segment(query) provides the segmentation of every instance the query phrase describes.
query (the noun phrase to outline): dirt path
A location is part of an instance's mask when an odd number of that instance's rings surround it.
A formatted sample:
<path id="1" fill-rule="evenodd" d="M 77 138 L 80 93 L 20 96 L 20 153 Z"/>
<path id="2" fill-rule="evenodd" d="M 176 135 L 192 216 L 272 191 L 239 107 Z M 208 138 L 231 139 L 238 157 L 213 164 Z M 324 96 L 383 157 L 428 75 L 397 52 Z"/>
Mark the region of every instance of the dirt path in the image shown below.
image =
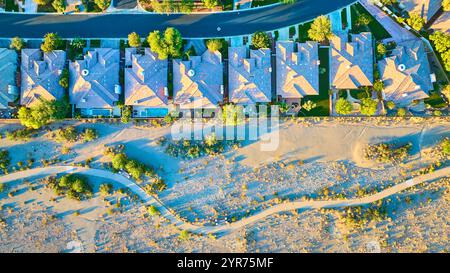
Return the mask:
<path id="1" fill-rule="evenodd" d="M 228 233 L 259 221 L 273 214 L 301 209 L 335 208 L 351 206 L 358 206 L 371 203 L 386 198 L 423 182 L 449 176 L 450 174 L 450 166 L 422 176 L 413 178 L 372 195 L 360 198 L 344 200 L 310 201 L 302 201 L 290 202 L 279 204 L 257 213 L 251 216 L 229 224 L 214 226 L 198 226 L 182 221 L 163 204 L 152 196 L 147 194 L 143 189 L 131 180 L 121 175 L 105 170 L 68 166 L 52 166 L 50 167 L 36 168 L 9 174 L 0 177 L 0 184 L 22 179 L 28 179 L 32 176 L 39 176 L 52 175 L 62 173 L 78 173 L 112 180 L 128 188 L 140 197 L 146 206 L 152 205 L 157 207 L 162 217 L 166 218 L 174 225 L 183 230 L 187 230 L 193 233 L 202 234 Z"/>

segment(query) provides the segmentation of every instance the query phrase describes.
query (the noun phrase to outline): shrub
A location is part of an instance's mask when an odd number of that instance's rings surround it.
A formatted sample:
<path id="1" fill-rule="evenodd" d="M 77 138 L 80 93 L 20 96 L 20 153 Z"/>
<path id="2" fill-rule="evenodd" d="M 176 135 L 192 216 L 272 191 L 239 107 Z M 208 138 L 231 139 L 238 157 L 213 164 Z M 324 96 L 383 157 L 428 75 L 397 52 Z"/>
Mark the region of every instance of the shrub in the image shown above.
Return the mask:
<path id="1" fill-rule="evenodd" d="M 6 184 L 2 183 L 0 183 L 0 193 L 2 193 L 6 191 L 7 189 L 7 188 Z"/>
<path id="2" fill-rule="evenodd" d="M 374 160 L 380 163 L 393 163 L 395 162 L 399 163 L 403 161 L 408 158 L 408 157 L 413 144 L 409 143 L 396 147 L 394 145 L 385 143 L 378 143 L 380 144 L 370 145 L 364 149 L 364 157 L 367 159 Z"/>
<path id="3" fill-rule="evenodd" d="M 67 126 L 69 127 L 58 129 L 55 133 L 55 139 L 56 141 L 61 143 L 66 142 L 74 142 L 76 141 L 78 137 L 78 133 L 74 126 Z"/>
<path id="4" fill-rule="evenodd" d="M 390 110 L 393 110 L 396 106 L 394 102 L 392 101 L 387 101 L 386 106 L 387 104 L 387 108 Z"/>
<path id="5" fill-rule="evenodd" d="M 351 103 L 344 98 L 339 98 L 336 102 L 335 108 L 337 113 L 342 115 L 346 115 L 351 113 L 353 111 L 353 107 Z"/>
<path id="6" fill-rule="evenodd" d="M 64 68 L 60 76 L 59 83 L 59 85 L 65 89 L 68 89 L 69 87 L 69 73 L 68 69 Z"/>
<path id="7" fill-rule="evenodd" d="M 397 111 L 397 116 L 400 117 L 405 117 L 407 113 L 406 109 L 404 108 L 399 108 Z"/>
<path id="8" fill-rule="evenodd" d="M 361 100 L 361 114 L 369 116 L 372 116 L 376 114 L 377 110 L 378 101 L 370 98 L 365 98 Z"/>
<path id="9" fill-rule="evenodd" d="M 9 152 L 6 150 L 0 150 L 0 168 L 3 169 L 3 170 L 8 168 L 10 164 L 10 160 Z"/>
<path id="10" fill-rule="evenodd" d="M 99 185 L 99 191 L 102 196 L 107 196 L 112 193 L 113 188 L 112 184 L 106 183 Z"/>
<path id="11" fill-rule="evenodd" d="M 214 8 L 219 5 L 219 4 L 218 0 L 202 0 L 203 3 L 205 7 L 210 9 Z"/>
<path id="12" fill-rule="evenodd" d="M 159 215 L 160 213 L 158 209 L 153 205 L 149 206 L 147 209 L 148 213 L 152 216 Z"/>
<path id="13" fill-rule="evenodd" d="M 190 235 L 189 231 L 185 230 L 184 230 L 182 231 L 181 231 L 179 235 L 179 239 L 185 241 L 189 239 Z"/>
<path id="14" fill-rule="evenodd" d="M 81 136 L 81 137 L 83 140 L 83 142 L 87 142 L 92 141 L 98 138 L 98 135 L 96 130 L 92 128 L 86 128 L 83 132 Z"/>
<path id="15" fill-rule="evenodd" d="M 317 104 L 311 101 L 312 100 L 307 100 L 302 106 L 302 108 L 306 110 L 306 111 L 310 111 L 318 106 L 317 105 Z"/>
<path id="16" fill-rule="evenodd" d="M 22 128 L 24 129 L 19 129 L 11 131 L 7 131 L 5 135 L 8 140 L 17 141 L 25 141 L 30 139 L 34 131 L 34 130 L 26 128 Z"/>
<path id="17" fill-rule="evenodd" d="M 48 179 L 47 182 L 50 187 L 54 189 L 55 193 L 59 194 L 65 194 L 68 198 L 76 200 L 81 200 L 89 198 L 92 196 L 92 189 L 86 178 L 82 176 L 69 174 L 70 175 L 65 175 L 56 180 L 52 179 Z"/>
<path id="18" fill-rule="evenodd" d="M 26 44 L 23 39 L 22 39 L 18 37 L 14 37 L 11 41 L 10 48 L 15 50 L 18 51 L 22 50 L 26 45 Z"/>
<path id="19" fill-rule="evenodd" d="M 449 156 L 450 154 L 450 138 L 446 138 L 442 141 L 441 146 L 442 150 L 445 155 Z"/>

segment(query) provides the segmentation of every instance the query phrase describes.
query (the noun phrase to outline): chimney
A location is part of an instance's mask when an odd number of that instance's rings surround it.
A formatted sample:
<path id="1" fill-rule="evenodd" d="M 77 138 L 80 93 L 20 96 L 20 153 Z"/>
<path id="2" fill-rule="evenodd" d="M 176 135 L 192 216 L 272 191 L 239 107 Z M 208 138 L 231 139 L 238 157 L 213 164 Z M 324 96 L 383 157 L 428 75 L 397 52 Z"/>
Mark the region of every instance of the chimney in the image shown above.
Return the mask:
<path id="1" fill-rule="evenodd" d="M 347 52 L 352 56 L 356 55 L 355 54 L 355 44 L 351 43 L 347 43 L 346 48 Z"/>

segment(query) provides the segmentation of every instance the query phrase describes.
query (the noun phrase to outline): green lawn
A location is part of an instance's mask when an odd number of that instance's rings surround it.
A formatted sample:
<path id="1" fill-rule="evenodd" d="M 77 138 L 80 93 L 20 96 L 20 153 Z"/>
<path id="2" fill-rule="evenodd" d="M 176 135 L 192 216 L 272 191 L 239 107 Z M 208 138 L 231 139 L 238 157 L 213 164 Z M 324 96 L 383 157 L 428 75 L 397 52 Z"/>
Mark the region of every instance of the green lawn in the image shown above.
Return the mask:
<path id="1" fill-rule="evenodd" d="M 308 38 L 308 30 L 311 28 L 312 22 L 313 21 L 306 23 L 298 26 L 298 41 L 301 42 L 305 42 L 311 39 Z"/>
<path id="2" fill-rule="evenodd" d="M 430 94 L 429 98 L 428 98 L 423 101 L 427 104 L 428 104 L 434 108 L 443 108 L 447 106 L 446 103 L 439 94 L 438 92 L 433 92 L 433 90 Z"/>
<path id="3" fill-rule="evenodd" d="M 279 0 L 253 0 L 252 3 L 252 7 L 255 7 L 264 6 L 280 2 Z"/>
<path id="4" fill-rule="evenodd" d="M 387 38 L 391 38 L 391 36 L 381 24 L 359 3 L 357 3 L 351 7 L 352 23 L 352 29 L 353 31 L 358 33 L 366 30 L 362 27 L 358 26 L 357 23 L 358 15 L 365 14 L 369 16 L 372 19 L 368 26 L 369 30 L 371 31 L 374 36 L 376 40 L 382 40 Z"/>
<path id="5" fill-rule="evenodd" d="M 346 27 L 348 26 L 347 15 L 347 9 L 343 8 L 345 9 L 342 9 L 341 14 L 341 18 L 343 26 Z"/>
<path id="6" fill-rule="evenodd" d="M 17 4 L 16 4 L 14 0 L 6 0 L 5 3 L 5 11 L 13 11 L 18 12 L 19 9 Z"/>
<path id="7" fill-rule="evenodd" d="M 302 103 L 306 102 L 307 100 L 311 100 L 317 104 L 317 107 L 308 112 L 309 111 L 300 111 L 299 116 L 329 116 L 329 92 L 330 88 L 329 77 L 329 48 L 319 48 L 319 55 L 320 63 L 319 70 L 323 70 L 325 67 L 325 73 L 319 75 L 319 95 L 311 96 L 307 96 L 302 99 Z"/>

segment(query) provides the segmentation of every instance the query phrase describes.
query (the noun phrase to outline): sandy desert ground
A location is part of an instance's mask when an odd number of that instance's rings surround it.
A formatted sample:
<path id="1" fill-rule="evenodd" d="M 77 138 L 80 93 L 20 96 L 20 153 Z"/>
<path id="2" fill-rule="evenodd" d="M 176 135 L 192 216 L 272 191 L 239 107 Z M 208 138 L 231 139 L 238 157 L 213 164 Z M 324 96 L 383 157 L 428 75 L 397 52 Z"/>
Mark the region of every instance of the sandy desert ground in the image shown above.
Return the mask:
<path id="1" fill-rule="evenodd" d="M 236 219 L 286 200 L 298 200 L 304 198 L 320 198 L 325 188 L 352 198 L 361 187 L 369 189 L 403 181 L 412 175 L 413 170 L 424 167 L 435 161 L 432 150 L 439 141 L 450 134 L 450 118 L 416 118 L 407 120 L 368 119 L 336 120 L 298 120 L 282 122 L 280 129 L 280 147 L 274 152 L 261 152 L 258 142 L 243 141 L 241 148 L 216 156 L 208 156 L 190 160 L 183 160 L 166 155 L 157 140 L 171 132 L 168 127 L 140 126 L 104 123 L 66 122 L 79 128 L 96 128 L 100 137 L 93 142 L 63 144 L 57 143 L 48 137 L 50 131 L 65 124 L 55 124 L 26 143 L 1 139 L 0 148 L 10 151 L 12 165 L 34 158 L 33 167 L 40 167 L 42 159 L 56 159 L 55 164 L 75 164 L 91 159 L 91 167 L 100 168 L 110 160 L 103 155 L 104 145 L 124 144 L 128 155 L 154 167 L 169 187 L 158 195 L 159 199 L 183 218 L 190 222 L 207 223 L 225 219 Z M 186 241 L 179 238 L 180 231 L 161 217 L 148 215 L 144 206 L 126 194 L 115 193 L 105 199 L 96 192 L 92 199 L 80 202 L 57 196 L 44 187 L 39 178 L 32 178 L 27 181 L 17 181 L 7 186 L 16 193 L 11 198 L 5 193 L 0 195 L 2 227 L 0 231 L 0 252 L 62 252 L 66 251 L 111 252 L 359 252 L 378 250 L 385 252 L 437 252 L 448 251 L 449 221 L 448 179 L 442 179 L 427 186 L 423 185 L 414 191 L 407 191 L 385 201 L 390 217 L 355 228 L 350 228 L 342 222 L 342 212 L 335 210 L 304 210 L 270 216 L 262 221 L 218 238 L 191 234 Z M 362 157 L 362 149 L 367 144 L 386 141 L 401 143 L 412 142 L 413 148 L 407 163 L 392 165 L 373 164 Z M 0 124 L 0 134 L 20 126 L 16 124 Z M 94 188 L 107 181 L 91 178 Z M 64 155 L 60 154 L 63 146 L 71 147 L 71 153 Z"/>

